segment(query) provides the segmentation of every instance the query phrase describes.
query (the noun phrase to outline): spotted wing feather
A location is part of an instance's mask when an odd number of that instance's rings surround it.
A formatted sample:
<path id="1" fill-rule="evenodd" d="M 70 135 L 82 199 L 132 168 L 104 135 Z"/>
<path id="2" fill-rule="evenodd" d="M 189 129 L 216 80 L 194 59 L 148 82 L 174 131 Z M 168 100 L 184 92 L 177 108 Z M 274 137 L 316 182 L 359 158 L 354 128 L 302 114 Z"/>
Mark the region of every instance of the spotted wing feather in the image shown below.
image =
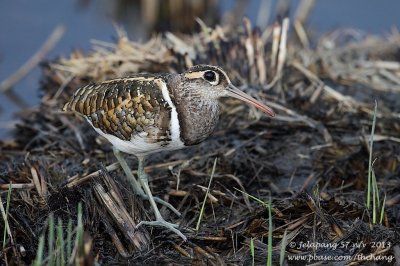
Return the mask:
<path id="1" fill-rule="evenodd" d="M 159 142 L 168 141 L 170 137 L 169 127 L 171 112 L 170 108 L 163 97 L 160 86 L 166 83 L 164 79 L 160 77 L 150 76 L 142 77 L 132 77 L 108 81 L 98 84 L 94 84 L 88 85 L 77 90 L 69 102 L 66 103 L 63 110 L 78 112 L 91 122 L 92 126 L 107 134 L 113 135 L 123 140 L 130 140 L 133 136 L 145 133 L 148 142 Z"/>

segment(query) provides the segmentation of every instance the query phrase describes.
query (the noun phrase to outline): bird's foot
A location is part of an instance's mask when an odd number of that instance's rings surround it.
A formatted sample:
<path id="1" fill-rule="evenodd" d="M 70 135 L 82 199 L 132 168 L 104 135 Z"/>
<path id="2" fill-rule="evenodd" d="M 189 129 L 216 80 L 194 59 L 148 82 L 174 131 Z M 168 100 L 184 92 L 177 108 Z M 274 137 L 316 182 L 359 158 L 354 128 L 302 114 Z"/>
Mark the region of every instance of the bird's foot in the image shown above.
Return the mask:
<path id="1" fill-rule="evenodd" d="M 175 213 L 178 217 L 181 217 L 181 213 L 169 203 L 157 197 L 153 197 L 155 201 L 156 202 L 160 204 L 165 206 Z"/>
<path id="2" fill-rule="evenodd" d="M 176 224 L 170 223 L 166 221 L 162 218 L 158 218 L 157 220 L 153 221 L 142 221 L 135 227 L 138 228 L 143 225 L 155 226 L 159 226 L 164 227 L 178 235 L 186 242 L 187 241 L 187 237 L 179 230 L 176 228 L 180 227 Z"/>
<path id="3" fill-rule="evenodd" d="M 181 217 L 181 213 L 174 207 L 169 203 L 165 201 L 158 197 L 153 197 L 155 201 L 156 202 L 160 204 L 165 206 L 175 213 L 178 217 Z M 149 200 L 149 198 L 146 194 L 142 193 L 133 192 L 141 198 L 145 200 Z"/>

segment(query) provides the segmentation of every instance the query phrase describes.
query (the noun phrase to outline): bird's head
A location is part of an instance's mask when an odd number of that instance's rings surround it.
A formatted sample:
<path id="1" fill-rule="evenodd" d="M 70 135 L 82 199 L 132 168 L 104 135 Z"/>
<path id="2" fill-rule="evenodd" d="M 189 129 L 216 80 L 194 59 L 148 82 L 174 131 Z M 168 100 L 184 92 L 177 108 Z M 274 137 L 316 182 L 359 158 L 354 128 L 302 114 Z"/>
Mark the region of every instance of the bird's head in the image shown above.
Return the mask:
<path id="1" fill-rule="evenodd" d="M 274 110 L 240 90 L 233 85 L 225 72 L 219 67 L 207 65 L 196 65 L 181 74 L 181 79 L 183 83 L 183 87 L 186 88 L 189 97 L 201 98 L 205 100 L 216 100 L 222 97 L 234 97 L 256 107 L 265 113 L 271 116 L 275 116 Z"/>

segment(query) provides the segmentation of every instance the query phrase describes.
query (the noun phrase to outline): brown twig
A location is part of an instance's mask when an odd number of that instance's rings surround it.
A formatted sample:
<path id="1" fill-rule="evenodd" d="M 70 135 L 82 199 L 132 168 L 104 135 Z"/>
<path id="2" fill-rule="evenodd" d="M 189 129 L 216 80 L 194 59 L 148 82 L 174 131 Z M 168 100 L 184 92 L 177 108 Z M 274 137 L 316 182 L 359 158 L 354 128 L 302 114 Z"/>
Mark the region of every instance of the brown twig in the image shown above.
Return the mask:
<path id="1" fill-rule="evenodd" d="M 315 0 L 302 0 L 299 5 L 296 11 L 295 18 L 295 20 L 302 24 L 306 23 L 310 13 L 315 5 Z"/>
<path id="2" fill-rule="evenodd" d="M 36 186 L 32 183 L 24 183 L 18 184 L 10 183 L 8 184 L 0 184 L 0 190 L 8 190 L 11 185 L 11 187 L 13 190 L 16 189 L 30 189 L 35 187 Z"/>

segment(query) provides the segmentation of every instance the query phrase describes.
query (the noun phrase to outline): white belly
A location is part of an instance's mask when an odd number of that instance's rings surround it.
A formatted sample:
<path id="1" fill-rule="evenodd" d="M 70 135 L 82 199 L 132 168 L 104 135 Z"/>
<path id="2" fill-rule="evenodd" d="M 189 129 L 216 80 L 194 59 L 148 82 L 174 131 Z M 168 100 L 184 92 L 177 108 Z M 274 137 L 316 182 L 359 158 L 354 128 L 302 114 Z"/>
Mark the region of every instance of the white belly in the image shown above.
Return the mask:
<path id="1" fill-rule="evenodd" d="M 98 128 L 94 128 L 96 131 L 98 133 L 104 137 L 110 142 L 111 142 L 114 147 L 123 152 L 136 155 L 137 156 L 146 156 L 150 154 L 162 151 L 175 150 L 180 149 L 185 147 L 184 143 L 181 140 L 177 139 L 171 141 L 166 145 L 162 142 L 150 143 L 146 141 L 146 134 L 144 133 L 136 135 L 129 141 L 121 139 L 115 136 L 105 133 Z"/>

